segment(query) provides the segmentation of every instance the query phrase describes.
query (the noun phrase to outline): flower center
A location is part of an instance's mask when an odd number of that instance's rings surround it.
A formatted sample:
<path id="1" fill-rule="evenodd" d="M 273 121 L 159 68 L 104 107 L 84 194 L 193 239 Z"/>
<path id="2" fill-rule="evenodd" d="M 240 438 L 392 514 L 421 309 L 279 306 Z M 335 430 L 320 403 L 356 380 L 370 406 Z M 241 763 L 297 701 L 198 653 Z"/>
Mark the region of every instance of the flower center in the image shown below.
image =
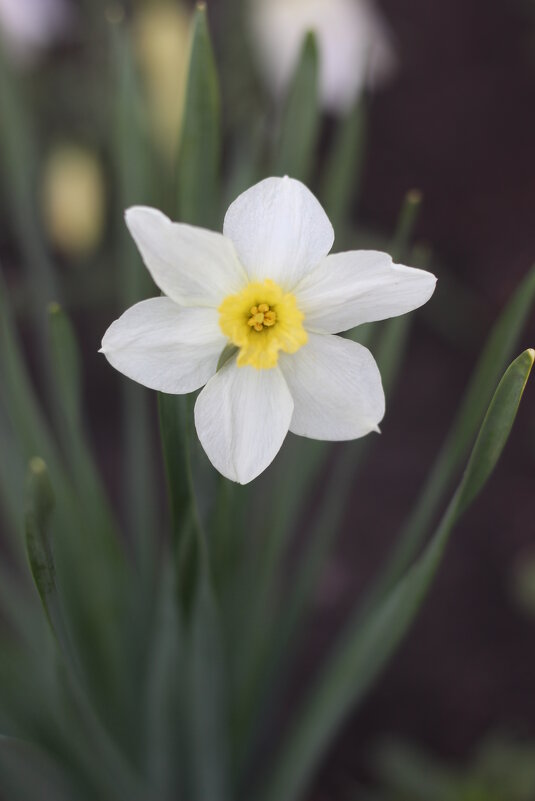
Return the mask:
<path id="1" fill-rule="evenodd" d="M 258 332 L 262 331 L 266 327 L 274 326 L 277 320 L 277 316 L 276 311 L 270 309 L 270 305 L 263 303 L 258 306 L 252 306 L 250 310 L 250 317 L 248 321 L 248 325 Z"/>
<path id="2" fill-rule="evenodd" d="M 260 369 L 268 369 L 277 366 L 279 351 L 294 353 L 307 342 L 308 337 L 303 325 L 304 315 L 298 308 L 295 296 L 290 293 L 286 293 L 272 280 L 268 279 L 263 282 L 251 282 L 240 293 L 226 297 L 219 309 L 219 323 L 222 331 L 234 345 L 239 348 L 237 363 L 239 367 L 248 365 Z"/>

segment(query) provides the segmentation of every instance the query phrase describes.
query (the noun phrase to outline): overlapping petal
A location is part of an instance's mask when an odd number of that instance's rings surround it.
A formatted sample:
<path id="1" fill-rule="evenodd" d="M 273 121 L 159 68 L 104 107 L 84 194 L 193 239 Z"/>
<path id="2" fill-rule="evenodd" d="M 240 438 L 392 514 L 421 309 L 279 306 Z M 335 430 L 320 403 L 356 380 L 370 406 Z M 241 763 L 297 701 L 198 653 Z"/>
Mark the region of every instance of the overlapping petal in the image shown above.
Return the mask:
<path id="1" fill-rule="evenodd" d="M 239 257 L 251 280 L 271 279 L 287 290 L 292 290 L 296 283 L 317 266 L 330 250 L 334 241 L 334 231 L 328 218 L 317 199 L 300 181 L 287 177 L 265 179 L 242 194 L 232 203 L 227 212 L 224 223 L 224 234 L 233 241 Z"/>
<path id="2" fill-rule="evenodd" d="M 395 264 L 388 254 L 375 251 L 353 251 L 327 256 L 320 265 L 297 286 L 295 291 L 300 309 L 304 312 L 307 327 L 324 332 L 335 333 L 348 330 L 360 324 L 397 316 L 413 310 L 426 303 L 434 292 L 436 281 L 435 276 L 427 271 Z"/>
<path id="3" fill-rule="evenodd" d="M 163 293 L 178 303 L 188 306 L 218 306 L 225 296 L 239 291 L 248 281 L 237 257 L 232 242 L 221 234 L 197 227 L 172 222 L 161 212 L 151 207 L 130 207 L 125 216 L 127 225 L 147 267 L 157 285 Z"/>
<path id="4" fill-rule="evenodd" d="M 288 431 L 293 411 L 293 401 L 280 369 L 259 370 L 248 366 L 238 368 L 234 359 L 225 364 L 208 383 L 197 399 L 195 407 L 195 422 L 198 435 L 204 449 L 215 468 L 229 479 L 244 484 L 250 482 L 269 466 L 279 450 Z"/>
<path id="5" fill-rule="evenodd" d="M 226 340 L 219 329 L 217 310 L 208 308 L 194 308 L 180 307 L 166 296 L 143 301 L 130 308 L 107 329 L 102 342 L 102 351 L 111 365 L 128 377 L 152 389 L 168 393 L 177 394 L 192 392 L 202 386 L 215 374 L 219 358 L 226 344 Z"/>
<path id="6" fill-rule="evenodd" d="M 310 334 L 308 343 L 295 354 L 290 355 L 282 354 L 280 358 L 280 368 L 286 380 L 294 402 L 294 411 L 289 430 L 296 434 L 315 439 L 334 441 L 356 439 L 376 430 L 385 413 L 385 401 L 379 370 L 371 353 L 361 345 L 334 335 Z"/>

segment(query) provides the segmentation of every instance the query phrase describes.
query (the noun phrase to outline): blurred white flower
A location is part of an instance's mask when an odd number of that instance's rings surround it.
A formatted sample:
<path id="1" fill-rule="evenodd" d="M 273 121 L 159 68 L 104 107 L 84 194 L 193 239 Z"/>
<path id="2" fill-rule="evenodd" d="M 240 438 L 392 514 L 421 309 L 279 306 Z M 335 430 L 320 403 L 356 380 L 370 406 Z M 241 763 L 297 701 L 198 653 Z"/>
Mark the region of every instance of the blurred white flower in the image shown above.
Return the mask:
<path id="1" fill-rule="evenodd" d="M 301 182 L 287 178 L 268 178 L 243 193 L 228 208 L 222 234 L 172 222 L 156 209 L 137 207 L 127 210 L 126 223 L 152 276 L 164 296 L 137 303 L 112 324 L 103 337 L 102 352 L 116 369 L 147 387 L 173 394 L 191 393 L 206 384 L 195 404 L 195 423 L 200 440 L 212 464 L 229 479 L 245 484 L 260 474 L 274 459 L 289 431 L 312 439 L 350 440 L 378 430 L 385 404 L 380 375 L 373 357 L 365 347 L 332 334 L 369 322 L 403 314 L 424 304 L 434 291 L 436 278 L 426 271 L 393 264 L 389 255 L 369 250 L 328 255 L 334 240 L 333 228 L 319 202 Z M 235 350 L 218 370 L 221 354 L 230 344 Z"/>
<path id="2" fill-rule="evenodd" d="M 157 144 L 170 161 L 176 156 L 182 119 L 187 74 L 190 32 L 192 19 L 191 11 L 182 3 L 165 0 L 156 2 L 140 6 L 136 12 L 134 19 L 134 39 L 137 57 L 141 66 L 149 110 L 149 119 L 152 126 Z"/>
<path id="3" fill-rule="evenodd" d="M 374 86 L 388 77 L 395 65 L 395 57 L 387 28 L 372 0 L 250 0 L 250 27 L 260 67 L 268 84 L 276 96 L 283 95 L 294 73 L 305 36 L 310 30 L 316 34 L 320 58 L 320 101 L 325 110 L 335 113 L 345 113 L 354 104 L 365 85 Z"/>
<path id="4" fill-rule="evenodd" d="M 104 223 L 105 197 L 105 184 L 102 166 L 95 152 L 74 144 L 65 144 L 55 148 L 47 158 L 44 167 L 42 189 L 42 209 L 45 226 L 52 242 L 67 255 L 75 257 L 89 253 L 101 239 Z"/>
<path id="5" fill-rule="evenodd" d="M 31 62 L 41 50 L 51 45 L 65 34 L 71 22 L 71 7 L 63 0 L 0 0 L 0 33 L 4 44 L 9 55 L 21 63 Z"/>

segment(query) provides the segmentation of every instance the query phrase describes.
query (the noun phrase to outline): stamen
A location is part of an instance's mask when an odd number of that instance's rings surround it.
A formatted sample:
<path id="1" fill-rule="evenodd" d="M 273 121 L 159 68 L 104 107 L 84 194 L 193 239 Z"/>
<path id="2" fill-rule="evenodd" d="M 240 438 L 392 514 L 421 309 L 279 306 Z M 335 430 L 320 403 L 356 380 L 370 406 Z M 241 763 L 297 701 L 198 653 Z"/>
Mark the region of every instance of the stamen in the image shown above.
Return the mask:
<path id="1" fill-rule="evenodd" d="M 264 327 L 270 327 L 274 326 L 277 320 L 277 315 L 275 311 L 271 309 L 269 305 L 264 303 L 250 307 L 250 317 L 247 322 L 248 326 L 258 332 L 262 331 Z"/>

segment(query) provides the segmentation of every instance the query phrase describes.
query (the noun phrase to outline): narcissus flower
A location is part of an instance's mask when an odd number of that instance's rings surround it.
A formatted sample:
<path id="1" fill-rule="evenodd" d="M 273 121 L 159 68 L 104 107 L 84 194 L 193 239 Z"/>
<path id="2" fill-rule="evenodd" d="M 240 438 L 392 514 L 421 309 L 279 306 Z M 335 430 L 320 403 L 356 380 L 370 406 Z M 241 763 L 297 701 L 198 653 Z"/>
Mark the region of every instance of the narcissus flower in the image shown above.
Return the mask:
<path id="1" fill-rule="evenodd" d="M 39 52 L 63 37 L 68 30 L 72 22 L 72 10 L 69 4 L 63 0 L 0 0 L 0 36 L 9 54 L 19 63 L 31 63 Z"/>
<path id="2" fill-rule="evenodd" d="M 387 254 L 373 251 L 358 251 L 329 255 L 335 237 L 332 227 L 319 202 L 301 182 L 287 178 L 267 178 L 238 197 L 227 210 L 222 234 L 174 222 L 155 209 L 138 207 L 127 210 L 126 222 L 146 265 L 164 296 L 142 301 L 125 312 L 105 333 L 101 350 L 116 369 L 147 387 L 173 394 L 190 393 L 204 386 L 195 404 L 195 424 L 201 442 L 212 464 L 229 479 L 245 484 L 257 476 L 273 461 L 289 430 L 298 435 L 322 440 L 352 440 L 377 430 L 386 408 L 379 370 L 371 354 L 364 346 L 334 335 L 365 323 L 406 313 L 425 303 L 434 291 L 436 277 L 425 271 L 395 264 Z M 231 357 L 221 359 L 231 346 Z"/>
<path id="3" fill-rule="evenodd" d="M 319 70 L 319 93 L 322 107 L 329 112 L 344 113 L 355 103 L 365 85 L 373 87 L 386 79 L 393 71 L 396 61 L 389 32 L 373 0 L 249 0 L 249 18 L 251 34 L 255 45 L 254 51 L 267 84 L 276 97 L 284 94 L 297 66 L 300 51 L 306 34 L 312 30 L 317 38 L 320 59 Z"/>

